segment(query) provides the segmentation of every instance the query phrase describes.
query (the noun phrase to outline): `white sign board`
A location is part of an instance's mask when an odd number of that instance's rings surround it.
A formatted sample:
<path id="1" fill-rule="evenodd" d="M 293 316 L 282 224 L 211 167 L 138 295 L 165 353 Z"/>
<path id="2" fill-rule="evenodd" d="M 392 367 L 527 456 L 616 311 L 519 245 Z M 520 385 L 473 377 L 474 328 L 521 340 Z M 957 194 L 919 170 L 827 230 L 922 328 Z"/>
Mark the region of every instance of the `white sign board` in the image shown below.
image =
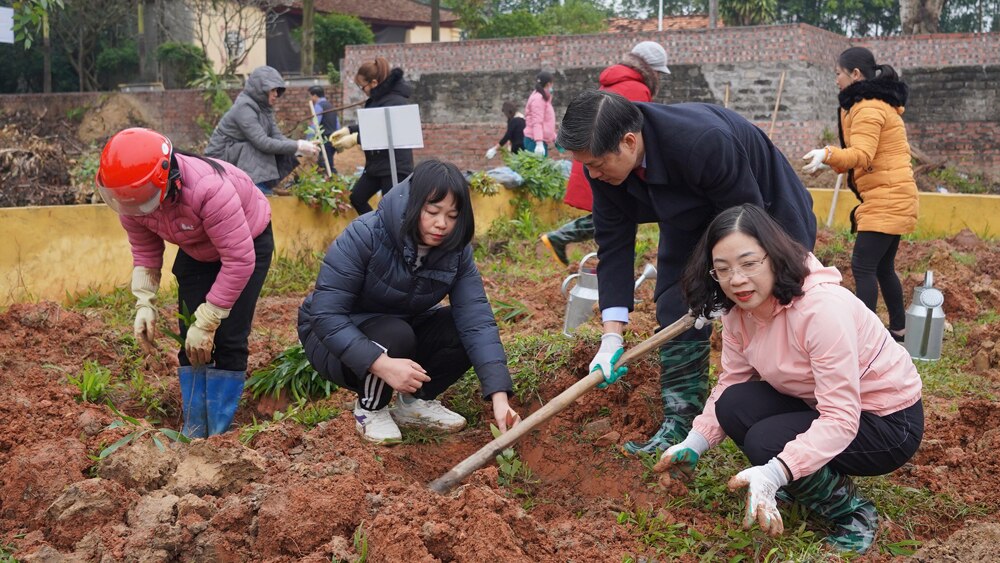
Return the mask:
<path id="1" fill-rule="evenodd" d="M 8 7 L 0 7 L 0 43 L 14 43 L 13 20 L 13 9 Z"/>
<path id="2" fill-rule="evenodd" d="M 357 111 L 358 124 L 362 148 L 366 150 L 380 150 L 389 148 L 390 133 L 393 148 L 398 149 L 407 149 L 420 148 L 424 147 L 419 111 L 419 105 L 410 105 L 363 109 Z M 386 118 L 388 114 L 388 124 Z"/>

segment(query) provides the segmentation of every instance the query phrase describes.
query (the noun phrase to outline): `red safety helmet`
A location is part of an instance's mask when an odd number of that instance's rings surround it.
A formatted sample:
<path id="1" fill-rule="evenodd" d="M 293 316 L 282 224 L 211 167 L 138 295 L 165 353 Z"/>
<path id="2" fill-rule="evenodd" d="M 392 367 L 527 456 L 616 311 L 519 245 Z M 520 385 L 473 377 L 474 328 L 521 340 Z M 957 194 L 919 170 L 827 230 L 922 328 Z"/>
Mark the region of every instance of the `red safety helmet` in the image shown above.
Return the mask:
<path id="1" fill-rule="evenodd" d="M 117 133 L 109 139 L 102 152 L 95 181 L 106 204 L 121 215 L 137 216 L 149 214 L 157 208 L 166 196 L 169 188 L 169 176 L 172 145 L 167 137 L 153 130 L 144 128 L 129 128 Z"/>

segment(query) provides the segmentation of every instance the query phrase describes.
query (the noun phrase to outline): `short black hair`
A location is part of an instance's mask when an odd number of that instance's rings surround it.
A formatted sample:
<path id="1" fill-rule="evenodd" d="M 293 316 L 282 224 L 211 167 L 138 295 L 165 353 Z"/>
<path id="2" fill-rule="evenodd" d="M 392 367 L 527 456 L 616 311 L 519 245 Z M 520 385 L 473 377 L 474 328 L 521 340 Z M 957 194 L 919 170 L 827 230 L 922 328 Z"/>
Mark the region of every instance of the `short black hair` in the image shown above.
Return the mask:
<path id="1" fill-rule="evenodd" d="M 793 298 L 803 295 L 802 284 L 809 271 L 806 261 L 808 252 L 803 246 L 788 235 L 777 222 L 761 208 L 752 204 L 744 204 L 724 210 L 712 221 L 695 247 L 682 275 L 682 290 L 688 305 L 695 313 L 706 316 L 716 311 L 728 312 L 735 304 L 726 296 L 718 282 L 711 278 L 709 272 L 713 267 L 712 250 L 719 241 L 729 235 L 738 232 L 754 238 L 767 254 L 767 263 L 776 276 L 772 295 L 783 305 L 789 304 Z"/>
<path id="2" fill-rule="evenodd" d="M 471 242 L 475 231 L 474 216 L 471 204 L 470 186 L 455 164 L 434 159 L 429 159 L 417 165 L 409 179 L 410 187 L 409 197 L 404 214 L 402 229 L 403 233 L 419 244 L 421 240 L 420 235 L 420 215 L 425 204 L 441 202 L 449 193 L 453 196 L 458 214 L 455 227 L 439 247 L 446 252 L 463 248 Z"/>
<path id="3" fill-rule="evenodd" d="M 628 132 L 636 133 L 640 132 L 644 122 L 644 118 L 638 107 L 621 95 L 609 91 L 589 90 L 578 95 L 569 105 L 562 120 L 556 143 L 569 151 L 586 151 L 597 157 L 610 153 L 619 153 L 621 140 Z"/>
<path id="4" fill-rule="evenodd" d="M 321 98 L 325 96 L 324 88 L 318 85 L 313 85 L 308 88 L 308 93 L 316 96 Z"/>

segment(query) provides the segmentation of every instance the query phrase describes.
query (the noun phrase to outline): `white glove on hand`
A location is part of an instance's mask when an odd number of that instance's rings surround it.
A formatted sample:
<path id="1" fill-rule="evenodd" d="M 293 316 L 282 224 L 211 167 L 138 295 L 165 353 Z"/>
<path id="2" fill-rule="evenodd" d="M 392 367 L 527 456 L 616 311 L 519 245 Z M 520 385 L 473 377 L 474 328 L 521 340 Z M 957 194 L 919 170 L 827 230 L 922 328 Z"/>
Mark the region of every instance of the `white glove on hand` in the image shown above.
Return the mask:
<path id="1" fill-rule="evenodd" d="M 161 270 L 139 266 L 134 268 L 132 274 L 131 291 L 137 299 L 136 310 L 136 315 L 134 323 L 134 336 L 144 353 L 150 354 L 155 350 L 156 324 L 158 316 L 156 305 L 156 295 L 161 277 Z"/>
<path id="2" fill-rule="evenodd" d="M 328 139 L 331 143 L 351 133 L 348 127 L 344 127 L 337 130 L 330 134 Z"/>
<path id="3" fill-rule="evenodd" d="M 623 344 L 623 338 L 620 334 L 612 333 L 604 333 L 602 337 L 601 347 L 589 365 L 589 369 L 591 373 L 597 370 L 601 370 L 605 381 L 597 386 L 600 388 L 605 388 L 610 384 L 615 382 L 623 375 L 627 374 L 627 366 L 621 366 L 614 370 L 612 370 L 613 365 L 620 357 L 624 351 Z"/>
<path id="4" fill-rule="evenodd" d="M 775 496 L 778 490 L 788 484 L 788 477 L 780 461 L 775 456 L 766 465 L 751 467 L 740 472 L 729 480 L 728 487 L 731 491 L 747 487 L 746 509 L 743 524 L 743 529 L 749 529 L 755 520 L 768 535 L 775 536 L 780 535 L 783 531 L 783 523 L 777 507 Z"/>
<path id="5" fill-rule="evenodd" d="M 534 148 L 534 153 L 537 155 L 545 156 L 546 152 L 544 143 L 540 142 L 537 142 Z"/>
<path id="6" fill-rule="evenodd" d="M 353 133 L 342 137 L 332 142 L 332 146 L 338 153 L 353 147 L 358 144 L 358 133 Z"/>
<path id="7" fill-rule="evenodd" d="M 497 153 L 497 147 L 491 147 L 491 148 L 487 150 L 485 155 L 487 159 L 491 159 L 495 157 Z"/>
<path id="8" fill-rule="evenodd" d="M 310 156 L 314 156 L 318 155 L 318 147 L 313 143 L 309 141 L 305 140 L 297 140 L 297 154 L 305 155 Z"/>
<path id="9" fill-rule="evenodd" d="M 185 340 L 185 351 L 189 361 L 195 366 L 205 365 L 211 362 L 214 345 L 214 339 L 215 333 L 222 321 L 229 316 L 231 310 L 218 307 L 206 301 L 197 308 L 194 314 L 196 321 L 188 328 Z"/>
<path id="10" fill-rule="evenodd" d="M 695 430 L 691 430 L 682 442 L 669 447 L 661 456 L 659 462 L 652 468 L 656 472 L 670 471 L 672 477 L 682 477 L 689 478 L 693 475 L 695 467 L 702 454 L 709 449 L 709 444 L 706 438 Z"/>
<path id="11" fill-rule="evenodd" d="M 807 160 L 810 162 L 802 167 L 803 172 L 811 174 L 818 172 L 825 168 L 829 168 L 830 167 L 824 164 L 827 153 L 826 147 L 812 150 L 802 157 L 802 160 Z"/>

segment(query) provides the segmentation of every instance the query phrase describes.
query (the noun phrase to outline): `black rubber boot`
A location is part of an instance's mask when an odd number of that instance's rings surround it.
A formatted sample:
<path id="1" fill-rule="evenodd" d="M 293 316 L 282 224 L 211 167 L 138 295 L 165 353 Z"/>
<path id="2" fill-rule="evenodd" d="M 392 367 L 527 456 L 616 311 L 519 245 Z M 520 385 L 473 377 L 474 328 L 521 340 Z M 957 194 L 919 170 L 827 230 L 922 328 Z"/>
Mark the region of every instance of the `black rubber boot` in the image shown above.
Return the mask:
<path id="1" fill-rule="evenodd" d="M 652 455 L 682 441 L 686 438 L 695 417 L 702 412 L 709 392 L 708 371 L 710 345 L 709 341 L 683 341 L 666 343 L 660 350 L 661 373 L 660 378 L 661 394 L 664 410 L 664 420 L 660 427 L 648 441 L 642 443 L 628 442 L 623 446 L 626 452 L 634 455 L 641 451 Z"/>
<path id="2" fill-rule="evenodd" d="M 586 241 L 594 238 L 594 227 L 592 215 L 588 214 L 567 223 L 558 229 L 541 235 L 540 240 L 551 252 L 554 258 L 564 266 L 568 266 L 569 262 L 566 253 L 566 246 L 570 243 Z"/>
<path id="3" fill-rule="evenodd" d="M 878 529 L 878 515 L 874 503 L 861 497 L 850 477 L 826 466 L 815 473 L 789 483 L 785 488 L 792 496 L 812 513 L 818 516 L 833 527 L 833 532 L 826 538 L 826 542 L 838 550 L 864 553 L 873 545 Z"/>

